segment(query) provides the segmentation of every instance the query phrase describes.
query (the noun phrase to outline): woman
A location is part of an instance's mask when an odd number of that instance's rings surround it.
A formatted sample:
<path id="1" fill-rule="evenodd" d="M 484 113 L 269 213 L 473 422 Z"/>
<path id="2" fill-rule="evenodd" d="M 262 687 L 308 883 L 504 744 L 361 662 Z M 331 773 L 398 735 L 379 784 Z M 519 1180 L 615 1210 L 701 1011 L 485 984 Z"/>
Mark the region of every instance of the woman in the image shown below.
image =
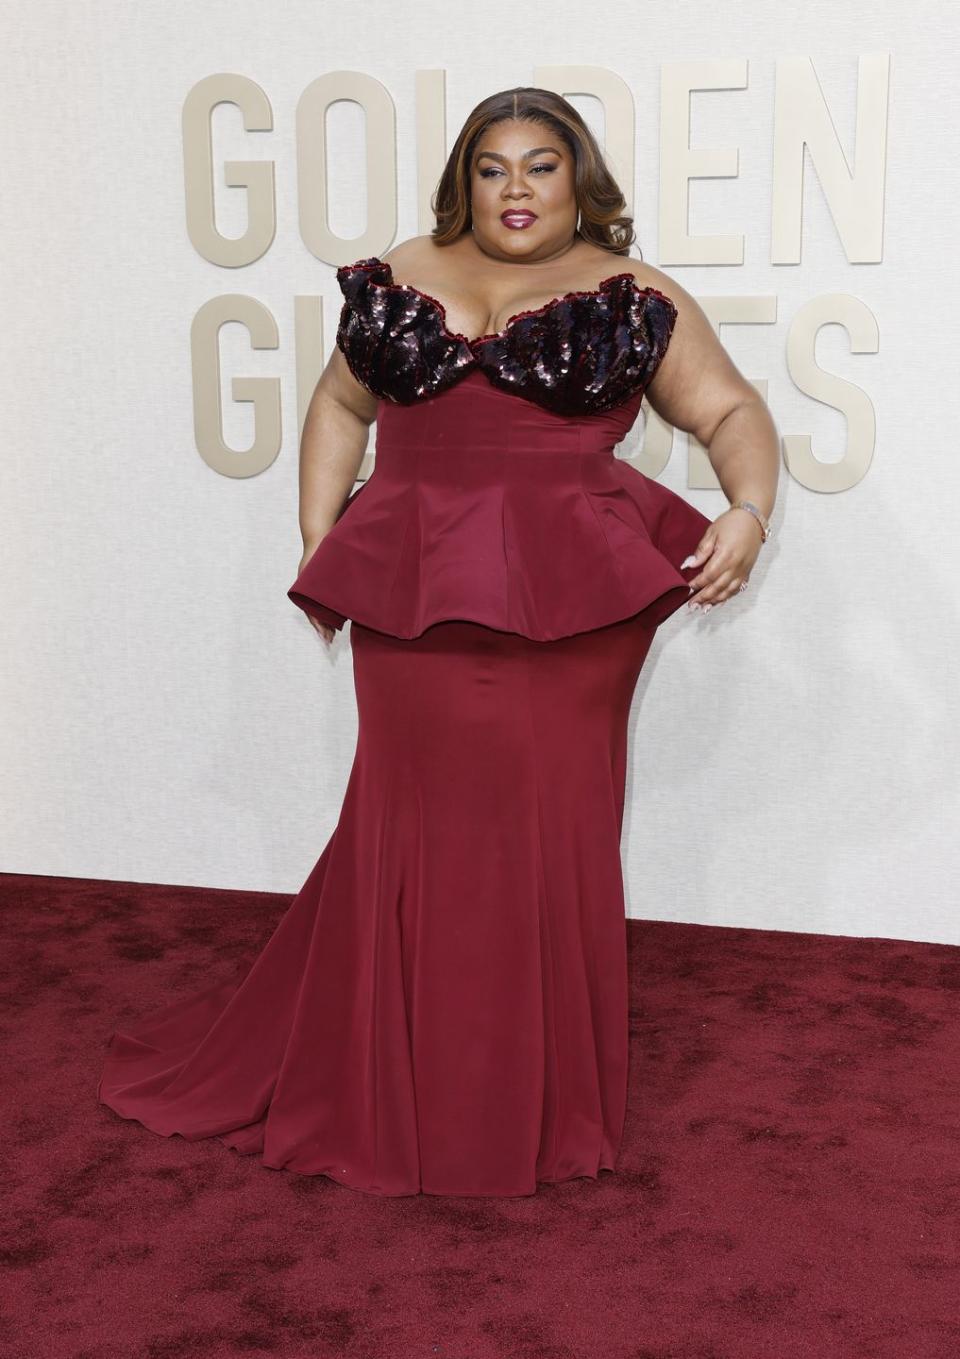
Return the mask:
<path id="1" fill-rule="evenodd" d="M 776 495 L 778 436 L 767 408 L 725 354 L 695 301 L 663 273 L 627 257 L 633 229 L 594 139 L 572 105 L 546 90 L 519 88 L 483 100 L 461 131 L 437 189 L 435 232 L 336 271 L 344 297 L 336 348 L 311 400 L 301 450 L 302 563 L 290 594 L 328 644 L 349 617 L 359 720 L 357 751 L 336 830 L 263 951 L 231 981 L 187 997 L 113 1035 L 98 1094 L 118 1113 L 162 1134 L 215 1138 L 274 1167 L 321 1175 L 371 1194 L 525 1195 L 548 1183 L 613 1170 L 624 1124 L 627 1072 L 626 930 L 619 845 L 624 803 L 627 720 L 637 679 L 657 626 L 686 601 L 705 610 L 726 602 L 747 585 Z M 635 421 L 644 395 L 665 418 L 702 441 L 733 506 L 711 523 L 684 500 L 615 457 L 613 450 Z M 372 421 L 377 420 L 376 470 L 351 497 Z"/>

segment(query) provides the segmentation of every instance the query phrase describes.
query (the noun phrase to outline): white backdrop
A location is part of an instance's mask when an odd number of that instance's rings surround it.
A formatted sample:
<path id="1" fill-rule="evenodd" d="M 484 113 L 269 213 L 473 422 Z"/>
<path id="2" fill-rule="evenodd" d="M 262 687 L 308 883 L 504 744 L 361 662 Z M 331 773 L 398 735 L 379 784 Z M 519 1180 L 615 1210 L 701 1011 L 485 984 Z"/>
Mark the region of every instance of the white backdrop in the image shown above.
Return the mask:
<path id="1" fill-rule="evenodd" d="M 960 291 L 956 261 L 959 16 L 947 5 L 807 3 L 785 28 L 780 4 L 636 4 L 618 19 L 569 0 L 543 5 L 345 4 L 164 3 L 73 5 L 17 0 L 4 7 L 3 381 L 2 430 L 2 871 L 295 892 L 335 827 L 357 735 L 348 629 L 328 654 L 286 594 L 298 564 L 294 295 L 322 295 L 328 353 L 341 300 L 332 265 L 309 253 L 298 232 L 294 115 L 302 89 L 327 70 L 365 71 L 386 85 L 397 107 L 399 240 L 421 232 L 415 189 L 414 72 L 445 70 L 448 146 L 467 111 L 489 91 L 534 81 L 537 67 L 574 62 L 614 69 L 631 87 L 636 108 L 635 223 L 642 253 L 696 295 L 776 296 L 777 323 L 724 327 L 723 342 L 749 378 L 763 381 L 781 434 L 809 433 L 824 459 L 842 454 L 847 422 L 794 387 L 784 362 L 787 324 L 800 305 L 825 292 L 846 292 L 867 304 L 879 324 L 879 353 L 856 354 L 839 324 L 820 331 L 816 362 L 867 391 L 877 414 L 876 452 L 865 478 L 843 494 L 811 492 L 783 470 L 774 529 L 745 595 L 698 619 L 683 610 L 661 627 L 635 697 L 623 851 L 631 916 L 959 943 L 956 527 L 958 386 L 952 349 Z M 850 264 L 808 158 L 801 264 L 770 264 L 770 179 L 776 61 L 800 55 L 813 61 L 841 143 L 854 160 L 858 58 L 873 51 L 891 55 L 883 262 Z M 180 120 L 184 98 L 198 80 L 218 71 L 242 72 L 266 89 L 275 113 L 272 134 L 244 135 L 235 109 L 214 114 L 218 223 L 226 236 L 244 231 L 244 191 L 223 187 L 220 160 L 264 158 L 276 162 L 278 235 L 266 255 L 246 270 L 221 269 L 199 257 L 186 236 Z M 693 96 L 691 145 L 739 148 L 739 177 L 697 180 L 691 187 L 691 234 L 743 233 L 743 265 L 676 268 L 661 260 L 656 240 L 660 63 L 719 56 L 749 61 L 749 88 Z M 237 449 L 252 442 L 251 407 L 229 401 L 232 374 L 282 378 L 283 451 L 264 473 L 241 481 L 214 473 L 194 447 L 189 338 L 192 316 L 211 297 L 236 290 L 258 298 L 278 320 L 280 349 L 252 354 L 241 326 L 223 329 L 224 436 Z M 341 102 L 329 113 L 331 228 L 347 239 L 366 229 L 362 113 Z M 712 517 L 726 508 L 721 491 L 687 489 L 687 439 L 679 434 L 662 480 Z M 594 99 L 571 96 L 602 138 L 603 117 Z"/>

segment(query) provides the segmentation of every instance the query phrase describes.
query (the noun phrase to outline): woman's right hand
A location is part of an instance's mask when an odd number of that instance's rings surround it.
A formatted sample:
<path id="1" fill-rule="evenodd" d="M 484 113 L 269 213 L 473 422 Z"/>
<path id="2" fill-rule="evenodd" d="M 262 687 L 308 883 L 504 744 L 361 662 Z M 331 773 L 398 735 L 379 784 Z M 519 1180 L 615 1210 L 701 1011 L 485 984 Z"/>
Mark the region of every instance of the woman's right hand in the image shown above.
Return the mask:
<path id="1" fill-rule="evenodd" d="M 332 644 L 336 630 L 331 626 L 322 622 L 307 612 L 307 617 L 310 624 L 327 645 Z M 297 577 L 301 574 L 316 550 L 319 543 L 314 543 L 305 547 L 297 572 Z"/>

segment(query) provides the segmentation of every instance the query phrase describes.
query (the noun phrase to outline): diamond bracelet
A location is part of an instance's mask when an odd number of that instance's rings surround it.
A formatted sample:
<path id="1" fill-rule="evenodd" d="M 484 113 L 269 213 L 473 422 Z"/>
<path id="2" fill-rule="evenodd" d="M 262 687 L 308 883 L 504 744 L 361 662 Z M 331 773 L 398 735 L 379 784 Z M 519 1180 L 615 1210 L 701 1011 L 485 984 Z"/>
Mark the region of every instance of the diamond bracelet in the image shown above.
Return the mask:
<path id="1" fill-rule="evenodd" d="M 762 515 L 757 506 L 747 500 L 739 500 L 730 506 L 730 508 L 741 508 L 747 511 L 755 517 L 760 527 L 762 535 L 762 541 L 766 542 L 771 535 L 771 531 L 769 525 L 769 521 Z"/>

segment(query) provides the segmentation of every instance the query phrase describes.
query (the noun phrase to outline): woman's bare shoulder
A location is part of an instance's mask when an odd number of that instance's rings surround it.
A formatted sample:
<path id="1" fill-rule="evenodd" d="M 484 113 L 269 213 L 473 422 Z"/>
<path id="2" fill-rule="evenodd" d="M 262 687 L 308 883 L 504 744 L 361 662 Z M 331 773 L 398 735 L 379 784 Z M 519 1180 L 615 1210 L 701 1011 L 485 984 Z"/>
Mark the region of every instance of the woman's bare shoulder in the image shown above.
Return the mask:
<path id="1" fill-rule="evenodd" d="M 410 238 L 396 244 L 379 258 L 397 268 L 416 267 L 421 263 L 428 262 L 435 257 L 438 248 L 429 234 Z"/>
<path id="2" fill-rule="evenodd" d="M 659 268 L 638 260 L 631 259 L 625 262 L 625 266 L 633 274 L 641 288 L 652 287 L 669 297 L 681 313 L 692 313 L 704 317 L 702 310 L 692 295 L 676 280 Z"/>
<path id="3" fill-rule="evenodd" d="M 591 278 L 595 285 L 612 276 L 625 274 L 633 276 L 641 288 L 651 286 L 671 296 L 677 285 L 662 271 L 634 257 L 615 253 L 596 246 L 591 246 L 576 257 L 577 276 L 584 281 L 571 285 L 575 287 L 589 287 Z"/>

